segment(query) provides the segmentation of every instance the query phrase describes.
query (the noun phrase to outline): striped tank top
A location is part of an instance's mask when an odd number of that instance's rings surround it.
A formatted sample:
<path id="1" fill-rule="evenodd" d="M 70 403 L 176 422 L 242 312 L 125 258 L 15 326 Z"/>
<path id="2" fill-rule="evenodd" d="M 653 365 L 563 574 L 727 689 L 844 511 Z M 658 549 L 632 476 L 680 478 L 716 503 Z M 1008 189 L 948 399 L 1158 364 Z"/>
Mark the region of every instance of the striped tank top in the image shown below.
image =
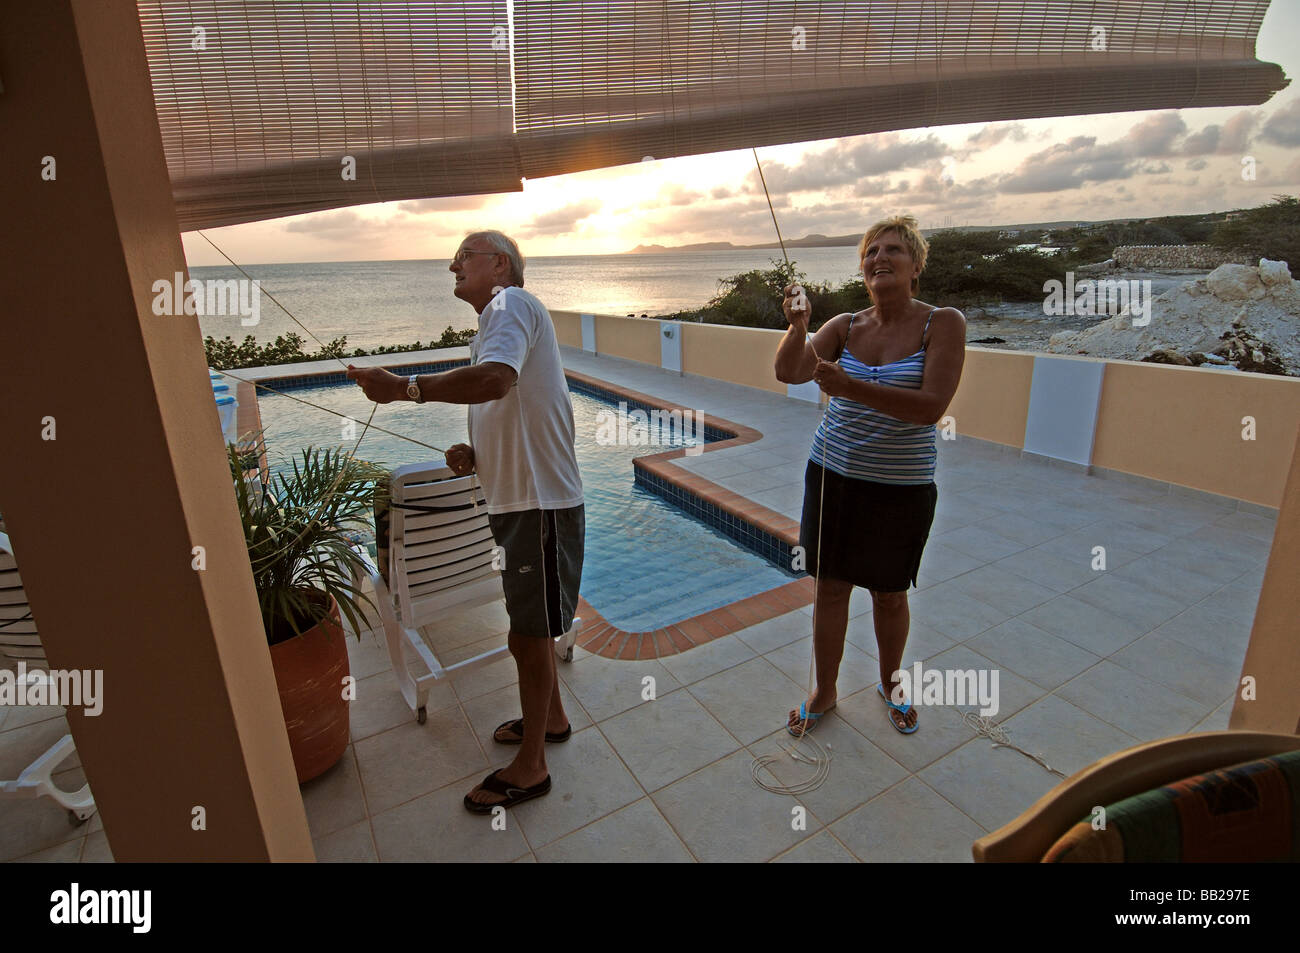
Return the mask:
<path id="1" fill-rule="evenodd" d="M 824 417 L 814 436 L 810 460 L 842 476 L 888 484 L 911 485 L 932 483 L 936 464 L 935 426 L 910 424 L 846 398 L 833 397 L 829 401 Z M 919 390 L 922 384 L 925 355 L 925 336 L 935 309 L 927 317 L 920 350 L 896 362 L 879 366 L 865 365 L 854 357 L 845 344 L 838 362 L 851 379 Z"/>

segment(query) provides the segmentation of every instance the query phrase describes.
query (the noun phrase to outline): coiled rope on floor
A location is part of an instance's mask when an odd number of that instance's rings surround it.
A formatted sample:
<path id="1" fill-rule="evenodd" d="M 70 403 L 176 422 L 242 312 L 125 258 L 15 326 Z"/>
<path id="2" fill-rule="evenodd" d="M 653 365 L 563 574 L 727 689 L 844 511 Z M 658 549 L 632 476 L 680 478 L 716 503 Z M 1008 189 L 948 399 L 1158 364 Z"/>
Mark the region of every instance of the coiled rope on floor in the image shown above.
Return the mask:
<path id="1" fill-rule="evenodd" d="M 993 749 L 1004 747 L 1018 752 L 1028 757 L 1050 772 L 1063 778 L 1067 777 L 1064 773 L 1050 766 L 1042 756 L 1031 753 L 1010 741 L 1008 731 L 1003 724 L 994 724 L 989 717 L 981 715 L 974 711 L 968 710 L 961 713 L 962 721 L 979 736 L 989 738 Z"/>

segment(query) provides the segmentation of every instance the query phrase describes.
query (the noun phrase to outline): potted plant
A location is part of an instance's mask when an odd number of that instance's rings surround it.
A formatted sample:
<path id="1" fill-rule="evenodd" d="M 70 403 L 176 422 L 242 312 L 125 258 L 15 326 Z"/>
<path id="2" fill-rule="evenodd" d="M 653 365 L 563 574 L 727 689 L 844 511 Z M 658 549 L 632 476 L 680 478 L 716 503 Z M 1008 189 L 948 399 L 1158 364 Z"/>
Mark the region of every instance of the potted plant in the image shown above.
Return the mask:
<path id="1" fill-rule="evenodd" d="M 387 494 L 387 470 L 338 449 L 304 448 L 290 470 L 277 473 L 267 485 L 247 474 L 248 455 L 230 443 L 228 453 L 237 502 L 298 779 L 301 784 L 334 766 L 346 749 L 349 736 L 349 703 L 344 680 L 350 674 L 340 612 L 357 634 L 369 626 L 362 606 L 375 607 L 355 581 L 366 577 L 364 560 L 353 548 L 358 531 L 372 511 L 377 495 Z"/>

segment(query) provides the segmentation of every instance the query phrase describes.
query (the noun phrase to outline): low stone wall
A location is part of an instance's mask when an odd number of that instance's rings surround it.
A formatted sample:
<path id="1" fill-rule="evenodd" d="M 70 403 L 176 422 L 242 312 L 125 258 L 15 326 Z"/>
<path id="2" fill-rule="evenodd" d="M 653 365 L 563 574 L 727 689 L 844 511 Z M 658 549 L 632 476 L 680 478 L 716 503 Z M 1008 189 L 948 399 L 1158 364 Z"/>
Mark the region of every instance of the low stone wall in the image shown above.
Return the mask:
<path id="1" fill-rule="evenodd" d="M 1127 269 L 1156 268 L 1183 269 L 1212 269 L 1226 263 L 1252 264 L 1240 255 L 1229 253 L 1209 245 L 1141 245 L 1137 246 L 1119 246 L 1114 249 L 1112 257 L 1119 267 Z"/>

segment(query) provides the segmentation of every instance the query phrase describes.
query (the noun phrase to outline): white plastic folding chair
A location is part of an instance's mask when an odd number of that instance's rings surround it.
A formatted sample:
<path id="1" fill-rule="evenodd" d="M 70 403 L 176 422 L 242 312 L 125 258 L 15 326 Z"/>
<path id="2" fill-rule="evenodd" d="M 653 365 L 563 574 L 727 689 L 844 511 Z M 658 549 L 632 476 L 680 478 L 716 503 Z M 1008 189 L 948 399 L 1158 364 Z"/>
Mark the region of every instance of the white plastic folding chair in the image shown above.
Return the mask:
<path id="1" fill-rule="evenodd" d="M 494 566 L 496 547 L 489 527 L 484 493 L 475 476 L 458 477 L 448 468 L 425 463 L 401 466 L 391 474 L 388 540 L 388 583 L 364 551 L 393 669 L 400 691 L 421 724 L 425 721 L 429 687 L 437 680 L 496 660 L 509 650 L 505 645 L 452 665 L 443 666 L 417 630 L 423 625 L 504 599 L 499 570 Z M 581 620 L 575 616 L 570 631 L 554 640 L 558 658 L 570 662 Z M 426 674 L 412 674 L 412 662 L 426 669 Z"/>
<path id="2" fill-rule="evenodd" d="M 19 663 L 29 673 L 44 673 L 48 666 L 8 536 L 0 532 L 0 655 Z M 16 780 L 0 780 L 0 797 L 27 799 L 48 796 L 68 811 L 70 822 L 76 825 L 83 823 L 95 814 L 96 808 L 88 783 L 76 791 L 68 792 L 58 787 L 52 776 L 56 769 L 76 752 L 72 734 L 66 734 L 24 770 Z"/>

